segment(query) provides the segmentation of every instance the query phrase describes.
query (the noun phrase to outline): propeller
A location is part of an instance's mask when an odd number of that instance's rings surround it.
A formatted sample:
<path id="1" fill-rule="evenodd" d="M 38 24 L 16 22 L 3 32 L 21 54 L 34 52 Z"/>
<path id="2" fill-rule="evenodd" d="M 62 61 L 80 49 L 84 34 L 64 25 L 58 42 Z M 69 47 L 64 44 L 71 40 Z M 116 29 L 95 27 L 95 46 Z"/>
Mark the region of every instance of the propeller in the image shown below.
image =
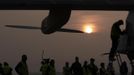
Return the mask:
<path id="1" fill-rule="evenodd" d="M 31 29 L 38 30 L 42 28 L 38 27 L 31 26 L 19 25 L 5 25 L 5 27 L 15 28 L 22 29 Z M 56 31 L 60 32 L 64 32 L 75 33 L 85 33 L 83 31 L 71 29 L 63 28 L 60 29 Z"/>

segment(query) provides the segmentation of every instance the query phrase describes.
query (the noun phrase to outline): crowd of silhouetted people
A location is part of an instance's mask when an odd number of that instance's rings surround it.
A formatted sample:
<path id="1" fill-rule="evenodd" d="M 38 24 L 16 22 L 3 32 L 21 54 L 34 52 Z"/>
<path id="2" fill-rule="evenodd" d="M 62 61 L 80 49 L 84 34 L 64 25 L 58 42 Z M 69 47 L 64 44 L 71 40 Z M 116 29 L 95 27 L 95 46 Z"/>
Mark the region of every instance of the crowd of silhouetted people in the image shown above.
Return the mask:
<path id="1" fill-rule="evenodd" d="M 63 67 L 63 75 L 115 75 L 115 71 L 112 63 L 109 63 L 106 69 L 105 64 L 104 62 L 100 63 L 100 67 L 99 69 L 95 63 L 95 59 L 93 58 L 90 59 L 90 63 L 87 62 L 89 61 L 84 61 L 83 65 L 81 65 L 81 63 L 79 61 L 79 57 L 76 56 L 75 58 L 75 62 L 73 62 L 70 66 L 70 63 L 69 62 L 65 62 L 65 65 Z M 41 63 L 42 64 L 40 70 L 42 73 L 42 75 L 56 75 L 55 62 L 52 58 L 52 60 L 48 59 L 44 59 Z M 125 61 L 123 62 L 122 63 L 120 67 L 120 75 L 127 75 L 128 71 L 127 63 Z"/>
<path id="2" fill-rule="evenodd" d="M 105 64 L 106 63 L 102 62 L 100 63 L 100 67 L 99 69 L 95 63 L 95 59 L 93 58 L 90 59 L 90 63 L 87 62 L 89 61 L 84 61 L 83 65 L 81 65 L 80 61 L 79 63 L 79 58 L 77 57 L 75 57 L 75 62 L 71 64 L 73 65 L 69 66 L 69 62 L 66 62 L 64 67 L 63 68 L 63 75 L 115 75 L 115 71 L 112 63 L 109 63 L 106 69 Z M 127 75 L 128 72 L 128 68 L 126 62 L 125 61 L 123 62 L 122 63 L 120 67 L 120 75 Z"/>
<path id="3" fill-rule="evenodd" d="M 24 55 L 22 55 L 21 61 L 16 65 L 15 70 L 16 71 L 18 75 L 29 75 L 28 68 L 26 61 L 27 61 L 27 57 L 24 53 Z M 12 75 L 12 69 L 7 62 L 6 63 L 5 61 L 3 66 L 0 62 L 0 75 Z"/>
<path id="4" fill-rule="evenodd" d="M 87 62 L 89 61 L 84 61 L 83 65 L 81 65 L 81 63 L 79 61 L 79 56 L 78 58 L 76 55 L 75 60 L 71 65 L 71 67 L 69 63 L 70 62 L 65 62 L 65 65 L 63 67 L 63 75 L 115 75 L 115 71 L 114 68 L 112 64 L 108 64 L 107 68 L 105 67 L 105 63 L 101 62 L 103 63 L 100 63 L 100 68 L 97 67 L 95 63 L 95 59 L 93 58 L 90 59 L 90 63 Z M 49 60 L 51 59 L 43 59 L 41 62 L 40 73 L 41 71 L 42 75 L 56 75 L 55 60 L 53 59 Z M 28 66 L 26 60 L 27 62 L 27 57 L 26 55 L 22 55 L 21 61 L 15 66 L 15 70 L 18 75 L 29 75 Z M 12 69 L 7 62 L 4 62 L 3 65 L 0 63 L 0 75 L 12 75 Z M 122 63 L 120 67 L 120 75 L 127 75 L 128 71 L 127 65 L 125 61 L 123 62 Z"/>
<path id="5" fill-rule="evenodd" d="M 90 59 L 90 63 L 87 62 L 89 61 L 84 61 L 83 65 L 81 65 L 81 63 L 79 61 L 79 57 L 76 56 L 75 58 L 75 62 L 70 65 L 69 62 L 65 62 L 65 65 L 63 67 L 63 75 L 115 75 L 115 71 L 112 63 L 109 63 L 106 69 L 105 64 L 104 62 L 100 63 L 100 67 L 99 69 L 95 63 L 95 59 L 93 58 Z M 56 75 L 55 62 L 52 58 L 52 60 L 48 59 L 44 59 L 41 63 L 42 64 L 40 70 L 42 73 L 42 75 Z M 120 67 L 120 75 L 127 75 L 128 71 L 127 63 L 125 61 L 123 62 L 122 63 Z"/>

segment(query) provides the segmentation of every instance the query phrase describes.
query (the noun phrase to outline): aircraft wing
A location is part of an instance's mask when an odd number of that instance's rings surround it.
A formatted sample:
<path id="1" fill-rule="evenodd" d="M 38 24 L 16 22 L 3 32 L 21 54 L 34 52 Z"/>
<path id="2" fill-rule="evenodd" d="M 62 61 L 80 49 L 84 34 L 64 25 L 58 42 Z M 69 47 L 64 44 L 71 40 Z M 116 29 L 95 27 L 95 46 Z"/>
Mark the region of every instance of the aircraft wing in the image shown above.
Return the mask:
<path id="1" fill-rule="evenodd" d="M 6 25 L 4 26 L 12 28 L 25 29 L 42 29 L 39 27 L 30 26 L 20 25 Z"/>
<path id="2" fill-rule="evenodd" d="M 22 29 L 27 29 L 40 30 L 42 28 L 33 26 L 20 25 L 5 25 L 5 27 L 13 28 Z M 76 33 L 85 33 L 83 31 L 71 29 L 66 28 L 62 28 L 56 31 L 61 32 Z"/>
<path id="3" fill-rule="evenodd" d="M 52 8 L 62 9 L 65 8 L 69 8 L 73 10 L 133 10 L 134 8 L 134 0 L 0 0 L 0 10 L 48 10 Z"/>
<path id="4" fill-rule="evenodd" d="M 85 33 L 83 31 L 71 29 L 63 28 L 60 29 L 56 31 L 63 32 L 75 33 Z"/>

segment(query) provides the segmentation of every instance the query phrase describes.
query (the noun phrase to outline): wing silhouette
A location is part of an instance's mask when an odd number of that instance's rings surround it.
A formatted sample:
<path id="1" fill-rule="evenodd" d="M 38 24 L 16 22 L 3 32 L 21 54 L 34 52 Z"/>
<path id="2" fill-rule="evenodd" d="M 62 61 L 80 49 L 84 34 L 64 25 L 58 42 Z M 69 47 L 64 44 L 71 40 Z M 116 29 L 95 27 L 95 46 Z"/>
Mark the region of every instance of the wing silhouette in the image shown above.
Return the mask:
<path id="1" fill-rule="evenodd" d="M 56 31 L 60 32 L 64 32 L 75 33 L 85 33 L 83 31 L 71 29 L 63 28 L 60 29 Z"/>
<path id="2" fill-rule="evenodd" d="M 31 26 L 21 25 L 5 25 L 5 27 L 15 28 L 22 29 L 31 29 L 38 30 L 42 28 L 40 27 Z M 71 29 L 63 28 L 60 29 L 56 31 L 61 32 L 76 33 L 85 33 L 83 31 Z"/>
<path id="3" fill-rule="evenodd" d="M 4 25 L 7 27 L 13 28 L 26 29 L 42 29 L 39 27 L 30 26 L 18 25 Z"/>

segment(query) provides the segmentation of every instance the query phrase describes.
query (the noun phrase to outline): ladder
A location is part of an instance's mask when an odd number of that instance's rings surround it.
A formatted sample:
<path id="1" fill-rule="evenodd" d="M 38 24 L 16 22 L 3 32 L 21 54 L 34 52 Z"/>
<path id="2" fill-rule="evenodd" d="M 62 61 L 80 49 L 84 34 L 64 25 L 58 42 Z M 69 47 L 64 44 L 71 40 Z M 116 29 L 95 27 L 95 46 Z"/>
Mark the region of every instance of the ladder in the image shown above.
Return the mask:
<path id="1" fill-rule="evenodd" d="M 122 60 L 121 56 L 119 52 L 117 52 L 116 55 L 116 57 L 119 67 L 121 66 Z"/>

